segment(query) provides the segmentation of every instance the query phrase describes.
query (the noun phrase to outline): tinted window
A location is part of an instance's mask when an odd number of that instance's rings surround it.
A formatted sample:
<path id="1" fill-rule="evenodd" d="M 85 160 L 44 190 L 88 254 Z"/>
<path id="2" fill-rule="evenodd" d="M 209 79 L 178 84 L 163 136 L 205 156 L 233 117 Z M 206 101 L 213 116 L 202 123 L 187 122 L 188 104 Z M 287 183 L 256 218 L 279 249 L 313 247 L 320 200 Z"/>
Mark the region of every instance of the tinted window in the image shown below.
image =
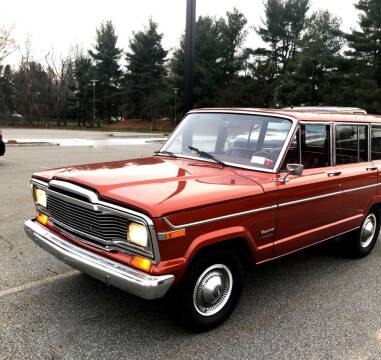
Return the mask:
<path id="1" fill-rule="evenodd" d="M 316 168 L 330 166 L 331 161 L 330 158 L 330 125 L 303 125 L 302 128 L 302 163 L 306 169 L 311 168 Z"/>
<path id="2" fill-rule="evenodd" d="M 338 165 L 343 164 L 347 164 L 368 161 L 368 143 L 367 126 L 351 125 L 336 125 L 336 162 Z"/>
<path id="3" fill-rule="evenodd" d="M 372 126 L 372 160 L 380 160 L 381 158 L 381 126 Z"/>
<path id="4" fill-rule="evenodd" d="M 316 168 L 330 166 L 331 162 L 330 157 L 330 125 L 316 125 L 313 124 L 309 125 L 301 125 L 301 134 L 297 133 L 294 138 L 291 144 L 284 163 L 283 169 L 285 169 L 287 164 L 295 163 L 299 163 L 303 164 L 305 169 Z M 299 150 L 301 145 L 301 151 Z"/>

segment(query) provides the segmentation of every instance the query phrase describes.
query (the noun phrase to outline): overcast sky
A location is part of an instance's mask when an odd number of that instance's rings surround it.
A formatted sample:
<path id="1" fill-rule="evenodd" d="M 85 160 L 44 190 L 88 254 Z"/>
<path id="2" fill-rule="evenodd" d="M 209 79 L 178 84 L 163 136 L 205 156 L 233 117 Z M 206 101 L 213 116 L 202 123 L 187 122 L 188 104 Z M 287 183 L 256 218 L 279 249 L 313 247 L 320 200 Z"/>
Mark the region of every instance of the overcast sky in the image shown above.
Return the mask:
<path id="1" fill-rule="evenodd" d="M 169 50 L 177 46 L 185 25 L 185 8 L 186 0 L 62 0 L 13 0 L 7 1 L 3 0 L 0 10 L 0 24 L 11 24 L 15 26 L 13 35 L 18 44 L 23 44 L 27 36 L 31 36 L 35 59 L 41 60 L 48 51 L 54 48 L 56 53 L 65 53 L 71 45 L 80 45 L 87 50 L 94 42 L 96 28 L 103 20 L 113 20 L 119 39 L 118 46 L 126 49 L 132 32 L 142 29 L 150 16 L 159 24 L 159 29 L 164 35 L 164 47 Z M 213 15 L 220 16 L 235 7 L 245 14 L 251 26 L 258 26 L 263 16 L 263 0 L 197 0 L 197 15 Z M 356 0 L 311 0 L 313 10 L 320 9 L 327 9 L 342 18 L 344 31 L 357 25 L 357 13 L 353 5 Z M 252 32 L 248 40 L 248 46 L 254 47 L 260 44 L 258 39 Z M 17 63 L 20 54 L 16 52 L 7 60 L 12 63 Z"/>

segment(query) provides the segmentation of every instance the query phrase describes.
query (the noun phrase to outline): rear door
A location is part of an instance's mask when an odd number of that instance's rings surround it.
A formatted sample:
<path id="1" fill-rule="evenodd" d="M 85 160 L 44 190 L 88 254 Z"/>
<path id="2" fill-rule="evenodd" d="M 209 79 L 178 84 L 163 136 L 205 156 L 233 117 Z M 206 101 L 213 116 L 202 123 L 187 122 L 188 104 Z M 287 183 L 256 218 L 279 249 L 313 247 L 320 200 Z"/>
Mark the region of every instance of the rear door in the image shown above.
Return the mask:
<path id="1" fill-rule="evenodd" d="M 335 124 L 335 136 L 336 170 L 338 175 L 341 179 L 343 195 L 342 200 L 342 214 L 345 221 L 345 230 L 348 231 L 360 226 L 366 212 L 377 193 L 378 177 L 377 165 L 372 162 L 370 158 L 370 140 L 369 142 L 370 133 L 369 124 L 343 124 Z"/>
<path id="2" fill-rule="evenodd" d="M 378 176 L 378 183 L 380 183 L 381 177 L 380 179 L 381 173 L 381 125 L 371 125 L 371 129 L 370 133 L 371 141 L 370 140 L 371 146 L 371 156 L 372 164 L 374 168 L 377 168 Z M 377 190 L 379 197 L 381 194 L 381 187 L 379 186 L 378 185 Z"/>

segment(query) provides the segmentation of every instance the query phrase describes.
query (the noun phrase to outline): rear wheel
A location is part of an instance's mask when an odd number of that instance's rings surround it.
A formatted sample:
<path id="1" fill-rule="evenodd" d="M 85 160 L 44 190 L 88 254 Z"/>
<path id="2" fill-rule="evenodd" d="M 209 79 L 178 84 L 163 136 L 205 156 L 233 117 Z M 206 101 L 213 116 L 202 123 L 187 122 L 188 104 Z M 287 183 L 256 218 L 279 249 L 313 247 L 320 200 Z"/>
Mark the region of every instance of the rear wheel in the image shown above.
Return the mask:
<path id="1" fill-rule="evenodd" d="M 366 217 L 361 226 L 360 229 L 350 234 L 347 244 L 347 248 L 351 257 L 357 258 L 361 258 L 366 256 L 371 253 L 374 247 L 377 242 L 380 230 L 380 225 L 379 216 L 377 211 L 371 211 Z"/>
<path id="2" fill-rule="evenodd" d="M 242 290 L 242 279 L 243 273 L 240 261 L 236 255 L 223 251 L 216 252 L 205 252 L 194 260 L 190 266 L 177 293 L 177 308 L 179 316 L 178 319 L 182 325 L 192 330 L 201 332 L 216 327 L 228 318 L 238 303 Z"/>

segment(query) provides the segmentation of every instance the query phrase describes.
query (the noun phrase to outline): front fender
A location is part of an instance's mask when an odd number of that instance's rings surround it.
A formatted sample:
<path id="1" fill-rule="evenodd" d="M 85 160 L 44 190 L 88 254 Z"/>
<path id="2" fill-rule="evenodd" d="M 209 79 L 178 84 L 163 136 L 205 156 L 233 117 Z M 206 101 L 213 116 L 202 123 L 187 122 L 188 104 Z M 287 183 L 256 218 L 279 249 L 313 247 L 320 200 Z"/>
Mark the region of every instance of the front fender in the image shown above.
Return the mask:
<path id="1" fill-rule="evenodd" d="M 251 250 L 253 256 L 255 256 L 256 246 L 254 241 L 249 231 L 245 227 L 239 226 L 234 226 L 236 227 L 231 227 L 217 230 L 206 233 L 199 236 L 192 241 L 192 243 L 186 252 L 185 257 L 187 261 L 187 264 L 189 264 L 197 253 L 204 248 L 208 246 L 212 245 L 236 238 L 243 238 L 247 243 Z"/>

